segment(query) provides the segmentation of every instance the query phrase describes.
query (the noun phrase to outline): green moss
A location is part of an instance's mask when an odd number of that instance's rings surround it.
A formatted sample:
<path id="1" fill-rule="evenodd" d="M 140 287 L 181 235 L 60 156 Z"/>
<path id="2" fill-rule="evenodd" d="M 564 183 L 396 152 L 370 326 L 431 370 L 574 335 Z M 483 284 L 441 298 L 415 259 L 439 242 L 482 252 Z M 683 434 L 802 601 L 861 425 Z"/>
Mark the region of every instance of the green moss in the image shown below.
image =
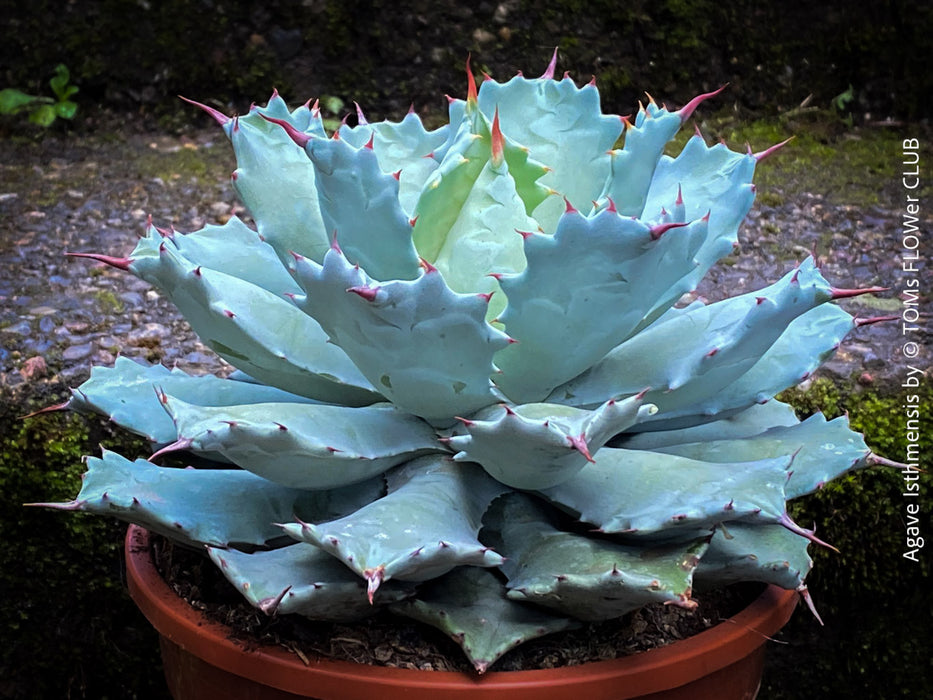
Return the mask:
<path id="1" fill-rule="evenodd" d="M 141 155 L 137 162 L 140 176 L 149 179 L 157 177 L 167 183 L 179 180 L 187 182 L 199 180 L 207 177 L 212 184 L 216 176 L 218 164 L 213 157 L 219 149 L 196 149 L 182 148 L 175 151 L 164 151 L 153 149 Z"/>
<path id="2" fill-rule="evenodd" d="M 772 117 L 749 120 L 740 119 L 730 112 L 714 112 L 709 117 L 699 113 L 699 126 L 708 144 L 723 140 L 734 150 L 744 150 L 746 144 L 756 153 L 792 137 L 791 141 L 757 168 L 755 178 L 761 203 L 772 206 L 780 205 L 789 194 L 804 192 L 822 196 L 830 203 L 863 207 L 903 200 L 900 178 L 904 133 L 894 130 L 848 127 L 833 112 L 816 110 L 796 116 Z M 694 131 L 684 128 L 665 150 L 670 155 L 677 155 Z M 918 196 L 922 198 L 933 196 L 933 184 L 924 182 Z M 933 157 L 933 151 L 922 141 L 921 159 Z M 771 159 L 777 162 L 772 168 Z"/>
<path id="3" fill-rule="evenodd" d="M 72 500 L 80 487 L 81 455 L 98 442 L 135 451 L 128 439 L 115 437 L 101 421 L 89 421 L 73 414 L 56 413 L 23 420 L 16 415 L 55 401 L 59 396 L 47 396 L 24 407 L 3 399 L 0 411 L 0 489 L 7 504 L 0 511 L 0 583 L 6 603 L 0 607 L 0 637 L 17 643 L 0 645 L 0 674 L 4 698 L 113 698 L 160 697 L 164 686 L 157 663 L 156 636 L 122 589 L 121 565 L 122 539 L 125 527 L 112 520 L 24 507 L 22 503 Z"/>
<path id="4" fill-rule="evenodd" d="M 840 549 L 840 553 L 819 549 L 813 553 L 816 564 L 811 581 L 822 588 L 833 591 L 834 598 L 842 593 L 854 599 L 911 590 L 911 585 L 931 575 L 930 556 L 921 556 L 918 564 L 903 557 L 906 550 L 905 510 L 908 502 L 921 504 L 921 531 L 931 537 L 933 520 L 928 505 L 933 494 L 933 436 L 927 431 L 920 431 L 918 453 L 921 457 L 920 492 L 915 498 L 903 496 L 905 484 L 903 470 L 892 467 L 875 467 L 830 483 L 820 492 L 792 504 L 792 515 L 801 523 L 816 523 L 823 537 Z M 853 429 L 865 434 L 867 444 L 877 454 L 898 462 L 907 461 L 908 435 L 904 391 L 889 395 L 844 387 L 827 379 L 819 379 L 805 389 L 792 389 L 781 395 L 804 416 L 820 410 L 829 418 L 848 413 Z M 926 417 L 933 409 L 933 389 L 929 386 L 916 391 L 918 401 L 912 401 Z"/>
<path id="5" fill-rule="evenodd" d="M 123 312 L 125 306 L 122 300 L 109 290 L 99 289 L 94 292 L 94 297 L 103 314 L 118 314 Z"/>
<path id="6" fill-rule="evenodd" d="M 770 645 L 761 697 L 770 700 L 796 700 L 803 697 L 847 697 L 874 698 L 919 697 L 926 693 L 931 683 L 929 620 L 933 612 L 928 594 L 931 558 L 925 549 L 920 552 L 919 563 L 905 559 L 906 505 L 902 470 L 890 467 L 874 467 L 833 482 L 821 491 L 791 504 L 791 514 L 798 523 L 816 527 L 819 536 L 837 546 L 839 553 L 816 547 L 810 548 L 815 564 L 807 585 L 826 625 L 821 627 L 810 615 L 800 609 L 780 635 L 781 644 Z M 903 392 L 882 393 L 821 378 L 804 389 L 789 390 L 780 397 L 794 405 L 802 416 L 821 410 L 831 418 L 848 412 L 853 428 L 863 432 L 872 451 L 894 460 L 905 460 L 907 435 Z M 933 484 L 933 438 L 928 431 L 920 437 L 921 492 L 915 500 L 921 507 L 921 531 L 929 541 L 932 532 L 930 500 Z M 918 392 L 920 411 L 928 417 L 933 406 L 933 389 L 928 385 Z"/>

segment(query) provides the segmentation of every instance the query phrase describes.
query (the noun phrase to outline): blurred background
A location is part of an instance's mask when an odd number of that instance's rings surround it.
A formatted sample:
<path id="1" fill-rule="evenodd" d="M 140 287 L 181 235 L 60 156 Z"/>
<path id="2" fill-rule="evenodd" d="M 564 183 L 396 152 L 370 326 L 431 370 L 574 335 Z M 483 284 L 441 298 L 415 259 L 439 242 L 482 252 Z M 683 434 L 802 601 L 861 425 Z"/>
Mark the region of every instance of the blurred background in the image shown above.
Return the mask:
<path id="1" fill-rule="evenodd" d="M 544 69 L 555 46 L 560 50 L 560 68 L 584 83 L 596 75 L 606 110 L 627 115 L 649 89 L 657 98 L 681 104 L 697 93 L 730 83 L 728 98 L 742 108 L 768 113 L 799 106 L 804 100 L 824 106 L 837 99 L 840 108 L 866 120 L 919 119 L 930 115 L 933 74 L 928 68 L 933 51 L 933 5 L 919 0 L 877 0 L 865 3 L 753 0 L 718 2 L 711 0 L 589 0 L 483 2 L 356 0 L 270 0 L 263 2 L 226 2 L 216 0 L 5 0 L 0 3 L 0 86 L 41 93 L 57 64 L 65 64 L 81 90 L 82 103 L 163 118 L 180 110 L 176 94 L 246 110 L 251 102 L 264 100 L 274 85 L 291 104 L 326 95 L 360 102 L 374 118 L 399 117 L 413 104 L 417 110 L 443 111 L 442 95 L 462 93 L 464 60 L 472 52 L 474 68 L 503 81 L 519 70 Z"/>

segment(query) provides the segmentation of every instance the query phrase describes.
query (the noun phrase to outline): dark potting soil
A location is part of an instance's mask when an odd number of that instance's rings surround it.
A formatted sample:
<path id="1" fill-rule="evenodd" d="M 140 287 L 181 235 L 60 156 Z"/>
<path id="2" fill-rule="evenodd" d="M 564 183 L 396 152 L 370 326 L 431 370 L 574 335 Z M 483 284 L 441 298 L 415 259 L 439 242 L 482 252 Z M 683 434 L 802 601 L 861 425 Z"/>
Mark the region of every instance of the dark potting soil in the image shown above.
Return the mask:
<path id="1" fill-rule="evenodd" d="M 441 632 L 429 626 L 383 611 L 355 624 L 315 622 L 296 615 L 267 615 L 250 605 L 223 576 L 206 556 L 153 534 L 152 539 L 157 567 L 177 595 L 212 619 L 231 627 L 231 637 L 247 647 L 259 643 L 277 645 L 290 651 L 307 663 L 310 658 L 321 657 L 382 666 L 426 670 L 474 672 L 472 667 L 458 646 Z M 670 605 L 652 604 L 616 620 L 587 624 L 576 630 L 552 634 L 526 643 L 506 654 L 491 667 L 494 672 L 554 668 L 616 658 L 663 646 L 699 633 L 738 613 L 760 594 L 763 585 L 744 583 L 706 592 L 695 597 L 698 606 L 692 611 Z"/>

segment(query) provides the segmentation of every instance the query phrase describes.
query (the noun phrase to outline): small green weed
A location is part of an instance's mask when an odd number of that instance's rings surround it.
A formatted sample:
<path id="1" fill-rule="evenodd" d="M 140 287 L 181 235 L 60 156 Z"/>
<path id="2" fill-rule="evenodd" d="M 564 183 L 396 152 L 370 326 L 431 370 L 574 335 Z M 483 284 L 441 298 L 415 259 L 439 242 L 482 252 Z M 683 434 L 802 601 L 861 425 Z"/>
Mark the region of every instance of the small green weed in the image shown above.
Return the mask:
<path id="1" fill-rule="evenodd" d="M 0 89 L 0 115 L 9 115 L 23 113 L 28 113 L 28 118 L 31 123 L 48 128 L 58 119 L 73 119 L 79 106 L 71 98 L 80 90 L 77 86 L 70 84 L 70 72 L 64 64 L 59 64 L 55 69 L 55 75 L 48 82 L 56 98 L 30 95 L 13 88 Z"/>

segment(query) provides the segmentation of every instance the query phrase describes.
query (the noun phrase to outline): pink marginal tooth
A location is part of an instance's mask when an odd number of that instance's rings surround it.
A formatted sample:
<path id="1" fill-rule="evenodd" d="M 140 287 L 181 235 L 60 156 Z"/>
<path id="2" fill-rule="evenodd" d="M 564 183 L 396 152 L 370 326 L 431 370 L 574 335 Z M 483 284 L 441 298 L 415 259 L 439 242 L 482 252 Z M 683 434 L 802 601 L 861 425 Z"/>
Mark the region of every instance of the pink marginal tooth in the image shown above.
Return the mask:
<path id="1" fill-rule="evenodd" d="M 670 222 L 672 223 L 667 223 L 659 224 L 650 228 L 650 235 L 652 240 L 657 240 L 670 229 L 683 227 L 689 224 L 685 222 L 681 223 Z"/>
<path id="2" fill-rule="evenodd" d="M 179 438 L 177 441 L 162 448 L 151 455 L 148 460 L 151 462 L 161 456 L 170 452 L 185 450 L 191 447 L 194 441 L 190 438 Z"/>
<path id="3" fill-rule="evenodd" d="M 832 299 L 849 298 L 865 294 L 878 293 L 889 291 L 889 288 L 881 287 L 867 287 L 869 288 L 853 289 L 843 289 L 831 288 L 830 291 Z"/>
<path id="4" fill-rule="evenodd" d="M 791 518 L 786 512 L 778 519 L 778 523 L 794 533 L 806 538 L 815 544 L 825 547 L 839 553 L 838 549 L 832 545 L 818 538 L 813 530 L 808 530 L 799 526 Z"/>
<path id="5" fill-rule="evenodd" d="M 585 436 L 581 434 L 580 436 L 567 436 L 567 439 L 573 449 L 577 450 L 579 452 L 585 457 L 588 462 L 595 463 L 595 461 L 592 457 L 588 449 L 588 446 L 585 439 Z"/>
<path id="6" fill-rule="evenodd" d="M 468 91 L 467 102 L 475 104 L 478 98 L 478 93 L 474 76 L 470 65 L 471 61 L 471 57 L 469 54 L 466 63 L 466 68 L 468 83 Z"/>
<path id="7" fill-rule="evenodd" d="M 264 114 L 260 114 L 261 117 L 267 121 L 274 123 L 282 127 L 293 141 L 299 146 L 303 148 L 311 141 L 312 137 L 303 133 L 297 129 L 291 124 L 285 120 L 270 117 Z"/>
<path id="8" fill-rule="evenodd" d="M 56 404 L 42 408 L 20 417 L 21 419 L 25 419 L 35 417 L 39 415 L 65 410 L 69 409 L 69 402 L 66 401 L 61 403 Z"/>
<path id="9" fill-rule="evenodd" d="M 860 327 L 882 322 L 894 321 L 900 319 L 900 316 L 891 315 L 889 316 L 882 316 L 866 318 L 854 318 L 853 321 L 856 327 Z"/>
<path id="10" fill-rule="evenodd" d="M 775 153 L 796 137 L 792 136 L 787 139 L 766 149 L 766 150 L 757 153 L 751 154 L 758 163 Z"/>
<path id="11" fill-rule="evenodd" d="M 371 605 L 373 604 L 374 597 L 384 579 L 385 573 L 385 565 L 381 565 L 373 569 L 368 569 L 364 571 L 364 575 L 367 581 L 367 591 L 368 599 Z"/>
<path id="12" fill-rule="evenodd" d="M 555 75 L 558 52 L 558 48 L 555 48 L 551 59 L 544 73 L 542 74 L 541 79 L 553 79 Z"/>
<path id="13" fill-rule="evenodd" d="M 183 96 L 179 95 L 180 99 L 201 109 L 204 111 L 217 121 L 222 126 L 226 126 L 226 124 L 230 122 L 231 118 L 219 111 L 206 105 L 190 99 Z"/>
<path id="14" fill-rule="evenodd" d="M 364 125 L 368 124 L 368 123 L 360 106 L 355 100 L 354 103 L 356 110 L 358 122 L 359 125 Z"/>
<path id="15" fill-rule="evenodd" d="M 67 252 L 65 256 L 73 257 L 91 259 L 125 271 L 129 270 L 131 265 L 135 259 L 128 257 L 118 257 L 99 254 L 83 253 L 77 253 Z"/>
<path id="16" fill-rule="evenodd" d="M 491 129 L 491 155 L 493 164 L 497 167 L 501 165 L 504 159 L 504 148 L 505 144 L 500 125 L 498 107 L 497 105 Z"/>
<path id="17" fill-rule="evenodd" d="M 372 302 L 376 299 L 379 289 L 378 287 L 366 287 L 358 286 L 349 288 L 345 291 L 356 294 L 367 301 Z"/>
<path id="18" fill-rule="evenodd" d="M 677 113 L 682 123 L 687 121 L 692 115 L 700 104 L 706 100 L 717 95 L 727 87 L 728 83 L 711 92 L 698 95 L 688 102 L 685 106 L 680 109 Z"/>

